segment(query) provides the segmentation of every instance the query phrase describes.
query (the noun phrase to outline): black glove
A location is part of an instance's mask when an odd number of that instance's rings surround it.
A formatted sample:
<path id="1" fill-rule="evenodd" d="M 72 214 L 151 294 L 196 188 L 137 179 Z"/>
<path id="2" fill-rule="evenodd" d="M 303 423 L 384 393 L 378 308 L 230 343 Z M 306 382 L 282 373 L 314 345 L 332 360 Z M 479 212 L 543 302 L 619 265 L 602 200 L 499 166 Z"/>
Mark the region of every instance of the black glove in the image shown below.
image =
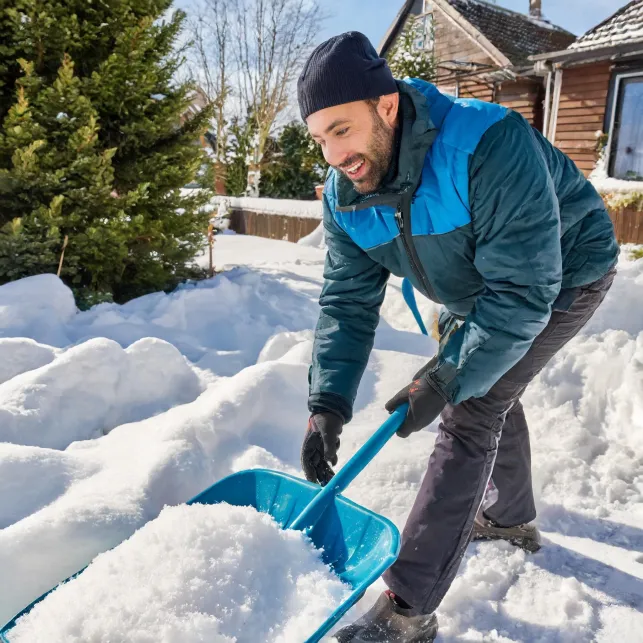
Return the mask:
<path id="1" fill-rule="evenodd" d="M 337 451 L 340 445 L 339 435 L 343 432 L 343 421 L 341 417 L 331 412 L 319 412 L 310 417 L 301 452 L 301 463 L 306 479 L 324 486 L 333 478 L 334 472 L 328 464 L 337 465 Z"/>
<path id="2" fill-rule="evenodd" d="M 438 416 L 446 405 L 446 401 L 430 378 L 428 374 L 432 367 L 436 364 L 437 358 L 434 358 L 416 374 L 412 382 L 401 390 L 385 404 L 386 410 L 391 413 L 402 404 L 408 402 L 409 406 L 406 418 L 397 432 L 398 437 L 406 438 L 412 433 L 418 431 L 432 423 Z"/>

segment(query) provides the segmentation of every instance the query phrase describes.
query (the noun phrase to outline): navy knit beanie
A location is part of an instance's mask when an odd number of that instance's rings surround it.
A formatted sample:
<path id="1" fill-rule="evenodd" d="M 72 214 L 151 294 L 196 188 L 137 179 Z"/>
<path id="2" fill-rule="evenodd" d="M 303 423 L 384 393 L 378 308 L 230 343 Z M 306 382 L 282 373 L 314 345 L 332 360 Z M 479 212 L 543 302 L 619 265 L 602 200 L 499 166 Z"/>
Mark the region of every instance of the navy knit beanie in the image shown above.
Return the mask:
<path id="1" fill-rule="evenodd" d="M 311 114 L 325 108 L 355 101 L 370 99 L 397 92 L 398 88 L 386 61 L 379 56 L 366 36 L 359 32 L 351 31 L 333 37 L 321 44 L 314 50 L 306 63 L 298 80 L 298 101 L 303 121 Z"/>

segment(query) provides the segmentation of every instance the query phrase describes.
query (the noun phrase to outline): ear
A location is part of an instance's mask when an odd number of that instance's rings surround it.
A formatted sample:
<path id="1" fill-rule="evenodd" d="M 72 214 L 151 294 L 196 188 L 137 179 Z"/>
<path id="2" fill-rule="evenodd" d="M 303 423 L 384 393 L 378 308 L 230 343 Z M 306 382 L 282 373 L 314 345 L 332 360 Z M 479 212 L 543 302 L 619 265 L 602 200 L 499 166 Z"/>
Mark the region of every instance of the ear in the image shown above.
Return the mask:
<path id="1" fill-rule="evenodd" d="M 378 105 L 377 106 L 377 110 L 381 118 L 392 128 L 396 123 L 399 105 L 399 93 L 396 92 L 391 94 L 380 96 Z"/>

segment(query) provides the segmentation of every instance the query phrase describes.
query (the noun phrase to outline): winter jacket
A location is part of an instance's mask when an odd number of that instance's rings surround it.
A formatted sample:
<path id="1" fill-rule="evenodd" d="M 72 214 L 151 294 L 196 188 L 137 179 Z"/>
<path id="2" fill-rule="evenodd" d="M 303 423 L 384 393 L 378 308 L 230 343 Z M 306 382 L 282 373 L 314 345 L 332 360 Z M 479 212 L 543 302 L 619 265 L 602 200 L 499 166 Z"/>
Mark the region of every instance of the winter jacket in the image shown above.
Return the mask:
<path id="1" fill-rule="evenodd" d="M 397 82 L 400 94 L 399 151 L 394 171 L 375 194 L 359 195 L 345 176 L 331 169 L 323 193 L 323 222 L 328 248 L 309 381 L 309 409 L 313 412 L 328 410 L 339 413 L 349 422 L 356 393 L 370 353 L 389 274 L 408 278 L 416 289 L 465 321 L 443 348 L 430 376 L 447 402 L 455 404 L 472 397 L 481 397 L 521 358 L 548 322 L 552 309 L 573 299 L 574 290 L 601 277 L 616 263 L 619 250 L 603 200 L 570 159 L 552 145 L 519 115 L 500 105 L 444 95 L 428 82 L 411 79 Z"/>

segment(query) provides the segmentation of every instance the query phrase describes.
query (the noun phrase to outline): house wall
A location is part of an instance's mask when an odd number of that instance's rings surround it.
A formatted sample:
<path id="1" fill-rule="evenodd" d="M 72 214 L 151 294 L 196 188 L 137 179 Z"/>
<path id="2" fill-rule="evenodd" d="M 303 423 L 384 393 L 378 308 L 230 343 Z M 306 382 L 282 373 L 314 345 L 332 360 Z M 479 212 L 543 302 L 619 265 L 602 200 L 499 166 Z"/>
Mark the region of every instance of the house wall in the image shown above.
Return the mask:
<path id="1" fill-rule="evenodd" d="M 459 96 L 465 98 L 472 98 L 502 104 L 520 113 L 535 127 L 542 128 L 542 104 L 544 93 L 542 81 L 538 79 L 531 80 L 527 78 L 495 85 L 479 76 L 460 79 L 457 83 Z M 477 42 L 466 33 L 438 8 L 433 7 L 434 23 L 434 55 L 439 64 L 449 61 L 470 62 L 496 67 L 498 65 Z M 439 67 L 436 85 L 442 92 L 456 95 L 456 77 L 449 71 Z M 409 19 L 416 17 L 411 15 Z"/>
<path id="2" fill-rule="evenodd" d="M 534 127 L 542 131 L 543 121 L 543 111 L 544 87 L 541 80 L 520 79 L 516 82 L 511 82 L 503 83 L 497 87 L 496 98 L 496 102 L 500 103 L 518 112 Z"/>
<path id="3" fill-rule="evenodd" d="M 433 9 L 434 22 L 434 38 L 435 42 L 434 55 L 439 64 L 449 61 L 470 62 L 496 66 L 492 58 L 471 38 L 437 7 Z M 470 97 L 491 102 L 493 98 L 493 84 L 483 82 L 479 77 L 459 80 L 459 93 L 461 97 Z M 447 70 L 438 68 L 437 87 L 445 93 L 456 94 L 455 76 Z"/>
<path id="4" fill-rule="evenodd" d="M 555 138 L 555 145 L 569 156 L 587 176 L 595 166 L 598 154 L 596 132 L 603 130 L 611 75 L 611 62 L 597 63 L 564 69 Z"/>

